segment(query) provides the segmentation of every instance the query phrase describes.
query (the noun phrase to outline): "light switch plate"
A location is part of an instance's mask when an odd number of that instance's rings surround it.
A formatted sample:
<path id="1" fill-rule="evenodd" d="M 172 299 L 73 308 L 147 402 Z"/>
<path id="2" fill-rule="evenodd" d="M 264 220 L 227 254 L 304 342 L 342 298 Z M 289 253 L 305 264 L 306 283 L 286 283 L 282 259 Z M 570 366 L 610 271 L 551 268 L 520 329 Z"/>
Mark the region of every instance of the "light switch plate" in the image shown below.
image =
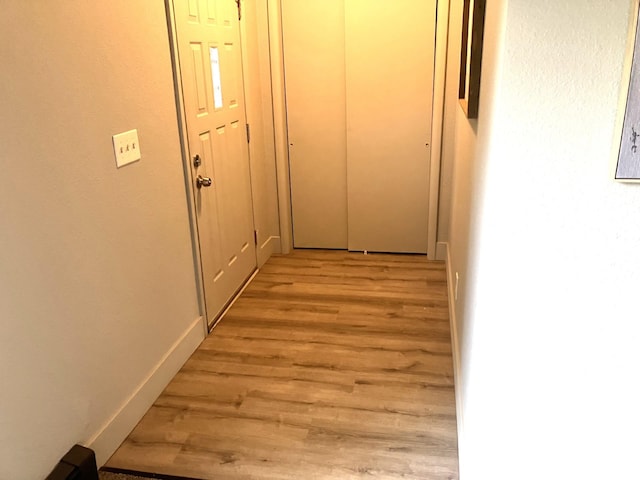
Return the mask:
<path id="1" fill-rule="evenodd" d="M 140 160 L 141 158 L 140 148 L 137 129 L 133 129 L 113 136 L 113 144 L 117 167 L 119 168 L 133 162 Z"/>

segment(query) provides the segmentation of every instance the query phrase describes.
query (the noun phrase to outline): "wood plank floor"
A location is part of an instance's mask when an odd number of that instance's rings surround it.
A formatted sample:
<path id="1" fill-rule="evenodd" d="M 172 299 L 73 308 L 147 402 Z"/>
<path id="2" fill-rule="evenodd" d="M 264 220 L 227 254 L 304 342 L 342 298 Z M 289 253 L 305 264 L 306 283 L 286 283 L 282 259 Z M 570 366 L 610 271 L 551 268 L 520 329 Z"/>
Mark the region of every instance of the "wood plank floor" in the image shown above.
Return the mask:
<path id="1" fill-rule="evenodd" d="M 215 329 L 183 367 L 128 438 L 107 463 L 108 467 L 207 479 L 396 479 L 458 479 L 454 389 L 445 270 L 444 264 L 413 255 L 356 254 L 339 251 L 298 250 L 289 255 L 272 257 Z"/>

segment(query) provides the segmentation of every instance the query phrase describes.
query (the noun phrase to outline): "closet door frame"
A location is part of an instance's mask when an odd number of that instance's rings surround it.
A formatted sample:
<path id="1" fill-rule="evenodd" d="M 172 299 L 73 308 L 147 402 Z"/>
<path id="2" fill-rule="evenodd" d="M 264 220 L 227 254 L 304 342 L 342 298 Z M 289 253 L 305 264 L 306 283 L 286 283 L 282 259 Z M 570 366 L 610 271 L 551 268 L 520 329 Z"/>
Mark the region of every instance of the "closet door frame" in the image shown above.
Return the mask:
<path id="1" fill-rule="evenodd" d="M 293 247 L 293 231 L 291 209 L 291 196 L 285 96 L 284 65 L 282 19 L 282 0 L 270 0 L 268 5 L 272 84 L 276 153 L 276 160 L 282 253 L 289 253 Z M 446 62 L 450 0 L 437 0 L 437 11 L 434 82 L 430 178 L 430 190 L 428 224 L 428 256 L 433 259 L 445 260 L 440 257 L 443 253 L 437 250 L 437 237 L 440 177 L 446 76 Z"/>

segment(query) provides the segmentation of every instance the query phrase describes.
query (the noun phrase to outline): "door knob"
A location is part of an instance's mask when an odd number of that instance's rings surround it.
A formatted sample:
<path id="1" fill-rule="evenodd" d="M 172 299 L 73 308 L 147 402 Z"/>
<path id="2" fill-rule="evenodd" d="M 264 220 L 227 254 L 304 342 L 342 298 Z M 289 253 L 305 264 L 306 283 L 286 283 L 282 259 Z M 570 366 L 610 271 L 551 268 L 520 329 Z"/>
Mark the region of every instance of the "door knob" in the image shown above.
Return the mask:
<path id="1" fill-rule="evenodd" d="M 209 187 L 211 186 L 213 182 L 211 178 L 207 177 L 203 177 L 199 174 L 196 179 L 196 184 L 198 189 L 202 188 L 203 187 Z"/>

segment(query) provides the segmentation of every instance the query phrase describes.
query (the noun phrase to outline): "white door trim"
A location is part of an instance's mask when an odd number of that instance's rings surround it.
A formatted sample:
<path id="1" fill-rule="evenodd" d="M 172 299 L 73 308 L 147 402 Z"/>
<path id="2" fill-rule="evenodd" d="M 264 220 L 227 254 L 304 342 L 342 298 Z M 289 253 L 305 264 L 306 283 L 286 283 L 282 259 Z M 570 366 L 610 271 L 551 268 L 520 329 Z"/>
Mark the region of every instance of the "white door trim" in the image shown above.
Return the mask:
<path id="1" fill-rule="evenodd" d="M 287 253 L 293 248 L 292 233 L 291 196 L 287 128 L 282 25 L 282 0 L 269 0 L 269 29 L 273 98 L 277 173 L 280 214 L 281 238 L 282 253 Z M 437 0 L 436 34 L 432 130 L 430 192 L 428 222 L 428 254 L 430 259 L 436 259 L 436 251 L 442 143 L 447 49 L 448 45 L 449 11 L 450 0 Z"/>
<path id="2" fill-rule="evenodd" d="M 437 248 L 439 205 L 440 195 L 440 181 L 442 154 L 446 77 L 448 45 L 450 0 L 438 0 L 436 10 L 436 37 L 435 42 L 434 91 L 432 111 L 432 120 L 430 190 L 428 226 L 428 255 L 430 259 L 437 260 Z"/>
<path id="3" fill-rule="evenodd" d="M 194 269 L 199 310 L 203 323 L 203 328 L 206 336 L 209 330 L 205 301 L 204 286 L 204 280 L 202 268 L 196 209 L 194 201 L 194 188 L 191 179 L 191 171 L 192 165 L 189 157 L 185 110 L 182 83 L 180 72 L 177 37 L 174 10 L 174 0 L 165 0 L 165 6 L 167 18 L 174 83 L 174 88 L 176 100 L 176 112 L 180 139 L 184 178 L 187 201 L 193 255 Z"/>
<path id="4" fill-rule="evenodd" d="M 282 9 L 281 0 L 268 0 L 268 9 L 269 34 L 273 105 L 277 179 L 281 243 L 281 253 L 286 254 L 293 249 L 293 231 L 291 207 L 291 196 L 286 109 L 282 23 Z"/>

